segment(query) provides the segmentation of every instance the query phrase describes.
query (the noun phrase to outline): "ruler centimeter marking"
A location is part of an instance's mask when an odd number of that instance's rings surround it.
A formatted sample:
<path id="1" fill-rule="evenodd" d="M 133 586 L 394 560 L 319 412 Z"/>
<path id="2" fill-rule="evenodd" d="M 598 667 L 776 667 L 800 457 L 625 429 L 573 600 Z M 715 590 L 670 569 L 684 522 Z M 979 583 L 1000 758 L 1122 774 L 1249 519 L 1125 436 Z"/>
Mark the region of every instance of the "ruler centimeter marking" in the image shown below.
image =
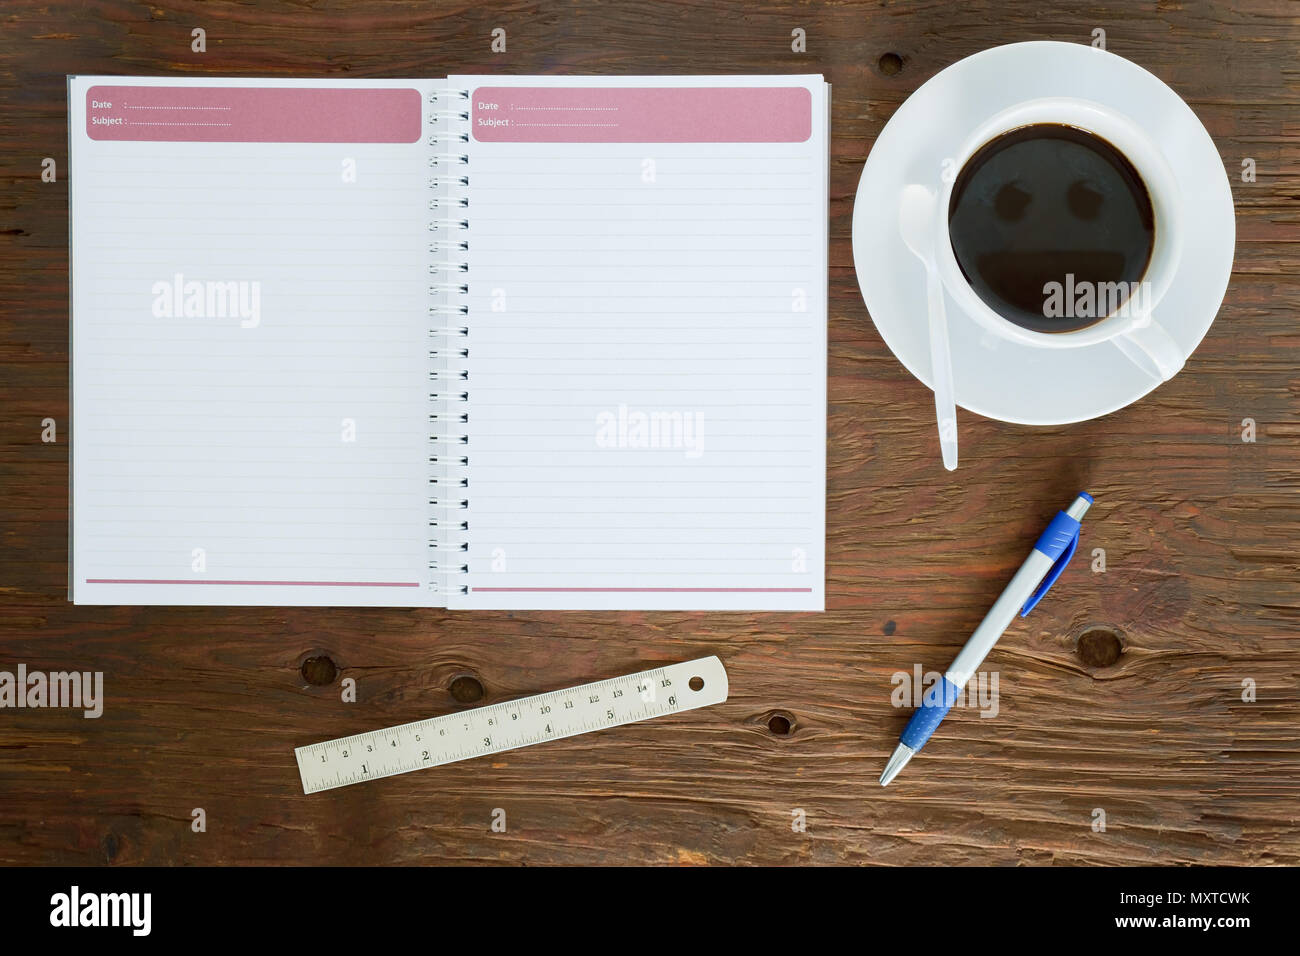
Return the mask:
<path id="1" fill-rule="evenodd" d="M 712 656 L 538 695 L 296 748 L 295 753 L 304 792 L 309 794 L 514 749 L 725 702 L 728 692 L 727 674 L 719 658 Z"/>

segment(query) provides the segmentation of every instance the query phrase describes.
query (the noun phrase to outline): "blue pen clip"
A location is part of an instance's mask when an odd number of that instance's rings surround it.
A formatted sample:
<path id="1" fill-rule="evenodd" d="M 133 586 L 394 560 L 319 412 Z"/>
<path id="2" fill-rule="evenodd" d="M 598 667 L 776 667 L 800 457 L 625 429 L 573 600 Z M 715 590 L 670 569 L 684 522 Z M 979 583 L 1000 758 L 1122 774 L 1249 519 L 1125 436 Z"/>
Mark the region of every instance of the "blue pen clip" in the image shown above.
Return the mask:
<path id="1" fill-rule="evenodd" d="M 1022 608 L 1020 617 L 1024 617 L 1032 610 L 1060 576 L 1077 549 L 1081 526 L 1080 521 L 1061 510 L 1052 520 L 1034 545 L 1034 549 L 1055 561 L 1039 586 L 1030 596 Z M 1082 492 L 1080 496 L 1092 503 L 1092 497 Z"/>

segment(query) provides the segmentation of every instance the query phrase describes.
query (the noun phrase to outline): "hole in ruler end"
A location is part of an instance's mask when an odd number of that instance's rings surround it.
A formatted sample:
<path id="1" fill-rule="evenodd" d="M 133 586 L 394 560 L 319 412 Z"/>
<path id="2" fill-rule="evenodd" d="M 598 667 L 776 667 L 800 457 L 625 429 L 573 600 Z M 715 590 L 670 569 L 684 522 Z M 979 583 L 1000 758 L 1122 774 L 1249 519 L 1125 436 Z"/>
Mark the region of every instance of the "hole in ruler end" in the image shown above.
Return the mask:
<path id="1" fill-rule="evenodd" d="M 691 690 L 695 692 L 701 691 L 705 685 L 703 678 L 696 676 L 689 680 L 688 685 Z"/>

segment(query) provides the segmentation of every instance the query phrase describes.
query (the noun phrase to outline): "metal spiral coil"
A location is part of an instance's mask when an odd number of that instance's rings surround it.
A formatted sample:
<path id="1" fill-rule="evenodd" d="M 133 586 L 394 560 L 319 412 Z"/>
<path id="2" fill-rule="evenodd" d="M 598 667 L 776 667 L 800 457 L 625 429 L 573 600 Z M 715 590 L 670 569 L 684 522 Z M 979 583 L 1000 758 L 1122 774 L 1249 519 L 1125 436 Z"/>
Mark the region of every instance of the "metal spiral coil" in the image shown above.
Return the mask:
<path id="1" fill-rule="evenodd" d="M 469 230 L 468 208 L 469 154 L 454 147 L 469 142 L 469 90 L 436 90 L 431 93 L 425 122 L 432 131 L 425 139 L 431 150 L 427 165 L 435 171 L 426 181 L 432 194 L 427 207 L 434 215 L 427 221 L 430 281 L 427 290 L 434 303 L 429 308 L 429 462 L 428 499 L 430 536 L 428 559 L 435 590 L 442 594 L 467 593 L 467 587 L 454 581 L 456 576 L 468 574 L 469 522 L 462 513 L 469 509 L 468 367 L 470 327 L 461 317 L 469 315 L 469 284 L 457 277 L 469 271 L 469 240 L 460 234 Z"/>

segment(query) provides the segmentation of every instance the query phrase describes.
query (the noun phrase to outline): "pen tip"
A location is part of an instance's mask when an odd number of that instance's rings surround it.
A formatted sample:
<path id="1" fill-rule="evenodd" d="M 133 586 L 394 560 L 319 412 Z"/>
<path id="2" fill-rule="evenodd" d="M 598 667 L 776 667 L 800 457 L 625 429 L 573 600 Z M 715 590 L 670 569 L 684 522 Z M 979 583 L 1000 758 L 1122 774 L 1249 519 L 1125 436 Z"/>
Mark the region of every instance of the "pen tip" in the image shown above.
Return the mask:
<path id="1" fill-rule="evenodd" d="M 907 764 L 916 752 L 900 742 L 896 748 L 887 763 L 882 773 L 879 781 L 881 786 L 887 786 Z"/>

